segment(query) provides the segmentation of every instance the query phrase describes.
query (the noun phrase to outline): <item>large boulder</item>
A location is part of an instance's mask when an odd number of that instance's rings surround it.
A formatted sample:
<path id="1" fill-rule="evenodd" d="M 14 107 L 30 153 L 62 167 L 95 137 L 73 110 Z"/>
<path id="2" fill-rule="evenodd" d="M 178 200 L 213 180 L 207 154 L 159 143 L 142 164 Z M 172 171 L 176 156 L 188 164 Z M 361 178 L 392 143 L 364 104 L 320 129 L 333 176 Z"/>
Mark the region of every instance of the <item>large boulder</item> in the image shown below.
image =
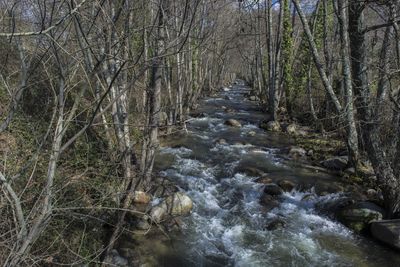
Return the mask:
<path id="1" fill-rule="evenodd" d="M 365 232 L 368 228 L 370 222 L 377 220 L 382 220 L 384 216 L 385 212 L 382 208 L 373 203 L 369 202 L 359 202 L 339 210 L 336 212 L 336 216 L 339 221 L 348 227 L 357 232 Z"/>
<path id="2" fill-rule="evenodd" d="M 346 156 L 342 156 L 338 157 L 335 157 L 325 160 L 321 162 L 321 165 L 328 169 L 332 170 L 341 171 L 345 170 L 348 164 L 348 157 Z"/>
<path id="3" fill-rule="evenodd" d="M 191 199 L 185 194 L 181 192 L 177 192 L 163 200 L 162 202 L 152 208 L 150 212 L 151 217 L 154 222 L 158 223 L 165 219 L 165 218 L 169 216 L 173 217 L 182 216 L 188 215 L 191 211 L 193 207 L 193 203 Z"/>
<path id="4" fill-rule="evenodd" d="M 399 250 L 400 250 L 400 219 L 395 219 L 397 220 L 389 220 L 375 221 L 371 222 L 371 233 L 373 237 L 390 246 Z"/>
<path id="5" fill-rule="evenodd" d="M 225 121 L 225 125 L 231 126 L 234 127 L 240 127 L 242 126 L 240 122 L 234 119 L 227 119 L 229 120 Z"/>
<path id="6" fill-rule="evenodd" d="M 269 122 L 264 121 L 260 123 L 260 128 L 261 128 L 268 131 L 275 132 L 279 132 L 281 131 L 281 127 L 279 123 L 280 122 L 274 121 L 267 121 Z"/>

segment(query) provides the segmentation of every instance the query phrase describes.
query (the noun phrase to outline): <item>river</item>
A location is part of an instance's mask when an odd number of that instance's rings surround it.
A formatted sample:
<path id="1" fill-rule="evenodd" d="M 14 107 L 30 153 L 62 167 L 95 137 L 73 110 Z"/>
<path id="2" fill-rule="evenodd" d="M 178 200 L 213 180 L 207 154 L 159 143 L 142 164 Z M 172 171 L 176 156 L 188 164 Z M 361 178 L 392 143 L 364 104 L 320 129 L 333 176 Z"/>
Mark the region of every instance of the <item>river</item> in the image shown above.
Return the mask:
<path id="1" fill-rule="evenodd" d="M 266 132 L 258 127 L 259 122 L 266 116 L 254 102 L 248 100 L 243 96 L 250 90 L 240 81 L 235 85 L 231 86 L 230 90 L 202 100 L 199 109 L 206 117 L 194 118 L 188 123 L 187 132 L 176 134 L 166 139 L 156 158 L 156 168 L 161 176 L 165 176 L 178 185 L 181 190 L 191 197 L 194 203 L 194 209 L 190 216 L 183 218 L 182 228 L 179 233 L 170 233 L 170 240 L 164 241 L 163 250 L 153 244 L 147 244 L 159 266 L 400 266 L 400 255 L 390 249 L 380 245 L 369 239 L 355 234 L 318 208 L 343 196 L 339 193 L 330 194 L 323 196 L 314 195 L 311 186 L 331 186 L 339 183 L 338 177 L 308 168 L 302 163 L 288 158 L 283 151 L 294 141 L 282 134 Z M 244 166 L 252 166 L 267 173 L 273 180 L 288 179 L 299 185 L 308 185 L 310 189 L 305 192 L 294 191 L 284 194 L 280 199 L 280 205 L 269 211 L 258 202 L 264 186 L 254 182 L 257 177 L 238 172 Z M 277 218 L 285 222 L 285 226 L 272 231 L 266 230 L 266 225 Z M 229 127 L 223 123 L 230 118 L 238 119 L 243 124 L 241 128 Z M 215 141 L 224 138 L 227 142 L 220 144 Z"/>

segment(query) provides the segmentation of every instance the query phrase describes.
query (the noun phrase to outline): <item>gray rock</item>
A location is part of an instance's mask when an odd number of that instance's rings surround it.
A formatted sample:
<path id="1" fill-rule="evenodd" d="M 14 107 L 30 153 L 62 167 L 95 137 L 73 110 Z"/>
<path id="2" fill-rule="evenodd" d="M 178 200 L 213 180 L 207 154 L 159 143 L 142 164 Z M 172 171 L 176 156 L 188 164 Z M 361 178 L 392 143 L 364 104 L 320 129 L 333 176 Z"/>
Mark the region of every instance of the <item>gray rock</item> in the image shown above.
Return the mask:
<path id="1" fill-rule="evenodd" d="M 371 222 L 371 233 L 373 237 L 382 242 L 390 246 L 399 250 L 400 250 L 400 219 L 395 219 L 397 220 L 389 220 L 375 221 Z"/>
<path id="2" fill-rule="evenodd" d="M 127 264 L 129 264 L 127 259 L 122 257 L 118 252 L 117 250 L 113 249 L 104 261 L 104 264 L 110 266 L 115 266 L 124 267 L 129 265 Z"/>
<path id="3" fill-rule="evenodd" d="M 357 232 L 364 232 L 368 227 L 370 222 L 377 220 L 381 220 L 384 216 L 385 212 L 382 208 L 373 203 L 369 202 L 359 202 L 339 210 L 336 214 L 337 219 L 348 227 Z"/>
<path id="4" fill-rule="evenodd" d="M 221 138 L 222 139 L 219 139 L 215 142 L 218 144 L 224 145 L 228 143 L 227 142 L 225 139 Z"/>
<path id="5" fill-rule="evenodd" d="M 293 158 L 305 157 L 307 154 L 306 150 L 300 147 L 291 147 L 289 151 L 289 156 Z"/>
<path id="6" fill-rule="evenodd" d="M 282 188 L 275 184 L 272 183 L 270 184 L 265 185 L 264 189 L 264 193 L 268 195 L 274 196 L 278 196 L 283 194 L 283 192 Z"/>
<path id="7" fill-rule="evenodd" d="M 321 162 L 321 165 L 328 169 L 339 171 L 343 171 L 346 167 L 348 164 L 348 157 L 346 156 L 339 156 L 341 157 L 336 157 L 325 160 Z"/>
<path id="8" fill-rule="evenodd" d="M 256 136 L 256 132 L 255 131 L 251 131 L 246 134 L 249 136 Z"/>
<path id="9" fill-rule="evenodd" d="M 229 120 L 225 121 L 225 125 L 231 126 L 234 127 L 240 127 L 242 126 L 240 122 L 234 119 L 227 119 Z"/>
<path id="10" fill-rule="evenodd" d="M 179 216 L 183 216 L 188 215 L 191 211 L 193 207 L 193 202 L 188 196 L 181 192 L 178 192 L 168 197 L 160 203 L 152 208 L 150 212 L 150 217 L 151 215 L 152 220 L 158 223 L 165 219 L 168 216 L 176 217 Z"/>
<path id="11" fill-rule="evenodd" d="M 286 128 L 286 132 L 291 135 L 297 135 L 297 125 L 293 123 L 291 124 L 289 124 Z"/>
<path id="12" fill-rule="evenodd" d="M 268 131 L 275 132 L 280 132 L 281 130 L 281 128 L 279 122 L 275 121 L 270 121 L 266 122 L 264 121 L 260 123 L 260 128 L 261 128 Z"/>
<path id="13" fill-rule="evenodd" d="M 259 99 L 257 96 L 253 95 L 248 98 L 250 101 L 258 101 Z"/>

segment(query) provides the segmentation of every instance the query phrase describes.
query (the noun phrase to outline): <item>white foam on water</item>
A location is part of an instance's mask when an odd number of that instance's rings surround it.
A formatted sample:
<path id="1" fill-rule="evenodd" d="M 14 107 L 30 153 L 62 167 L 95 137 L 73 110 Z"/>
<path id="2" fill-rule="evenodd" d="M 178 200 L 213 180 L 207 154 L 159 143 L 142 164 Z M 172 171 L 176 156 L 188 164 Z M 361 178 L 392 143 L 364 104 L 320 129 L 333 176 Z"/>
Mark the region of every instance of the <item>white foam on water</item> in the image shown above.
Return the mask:
<path id="1" fill-rule="evenodd" d="M 183 147 L 174 148 L 168 147 L 162 147 L 159 149 L 159 153 L 162 154 L 170 154 L 182 156 L 189 156 L 193 152 L 191 149 Z"/>

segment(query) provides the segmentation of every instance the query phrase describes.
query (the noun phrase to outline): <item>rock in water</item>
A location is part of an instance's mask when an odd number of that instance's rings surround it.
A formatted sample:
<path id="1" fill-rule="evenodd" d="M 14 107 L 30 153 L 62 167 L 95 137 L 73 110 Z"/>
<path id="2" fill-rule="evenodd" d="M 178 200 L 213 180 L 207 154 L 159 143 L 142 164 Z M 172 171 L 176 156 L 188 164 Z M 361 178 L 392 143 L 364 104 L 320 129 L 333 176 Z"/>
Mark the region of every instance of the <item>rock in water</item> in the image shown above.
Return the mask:
<path id="1" fill-rule="evenodd" d="M 231 126 L 234 127 L 240 127 L 242 126 L 240 122 L 234 119 L 230 119 L 226 121 L 225 120 L 225 125 Z"/>
<path id="2" fill-rule="evenodd" d="M 275 197 L 267 194 L 263 194 L 260 198 L 260 204 L 267 210 L 265 211 L 269 211 L 279 206 L 279 203 Z"/>
<path id="3" fill-rule="evenodd" d="M 225 139 L 221 138 L 217 140 L 216 143 L 222 145 L 226 145 L 227 143 L 227 141 Z"/>
<path id="4" fill-rule="evenodd" d="M 150 215 L 153 220 L 158 223 L 160 222 L 168 216 L 176 217 L 179 216 L 183 216 L 188 215 L 191 211 L 193 207 L 193 202 L 188 196 L 181 192 L 178 192 L 168 197 L 159 204 L 153 207 L 150 212 Z"/>
<path id="5" fill-rule="evenodd" d="M 265 176 L 262 176 L 256 179 L 255 181 L 256 183 L 265 184 L 269 184 L 273 182 L 272 179 L 264 175 Z"/>
<path id="6" fill-rule="evenodd" d="M 357 232 L 364 232 L 368 227 L 370 222 L 377 220 L 381 220 L 384 216 L 385 212 L 382 208 L 373 203 L 369 202 L 359 202 L 339 210 L 336 214 L 338 220 L 348 227 Z"/>
<path id="7" fill-rule="evenodd" d="M 264 121 L 260 123 L 260 128 L 261 128 L 268 131 L 275 132 L 280 132 L 281 130 L 281 128 L 279 122 L 275 121 L 271 121 L 267 122 Z"/>
<path id="8" fill-rule="evenodd" d="M 295 187 L 296 185 L 292 181 L 286 180 L 282 180 L 281 182 L 280 180 L 278 184 L 284 191 L 288 192 L 292 191 Z"/>
<path id="9" fill-rule="evenodd" d="M 255 131 L 251 131 L 246 134 L 249 136 L 253 136 L 251 137 L 256 136 L 256 132 Z"/>
<path id="10" fill-rule="evenodd" d="M 390 246 L 399 250 L 400 250 L 400 219 L 395 219 L 397 220 L 387 220 L 377 221 L 371 222 L 371 233 L 373 237 Z"/>
<path id="11" fill-rule="evenodd" d="M 283 190 L 277 185 L 272 183 L 270 184 L 265 185 L 264 189 L 264 193 L 272 196 L 278 196 L 282 194 L 283 192 Z"/>
<path id="12" fill-rule="evenodd" d="M 333 170 L 341 171 L 345 169 L 348 164 L 348 157 L 346 156 L 342 156 L 340 157 L 336 157 L 325 160 L 320 163 L 325 167 L 325 168 Z"/>
<path id="13" fill-rule="evenodd" d="M 266 230 L 271 231 L 272 231 L 284 228 L 286 224 L 287 223 L 283 220 L 279 218 L 277 218 L 275 219 L 266 226 Z"/>

